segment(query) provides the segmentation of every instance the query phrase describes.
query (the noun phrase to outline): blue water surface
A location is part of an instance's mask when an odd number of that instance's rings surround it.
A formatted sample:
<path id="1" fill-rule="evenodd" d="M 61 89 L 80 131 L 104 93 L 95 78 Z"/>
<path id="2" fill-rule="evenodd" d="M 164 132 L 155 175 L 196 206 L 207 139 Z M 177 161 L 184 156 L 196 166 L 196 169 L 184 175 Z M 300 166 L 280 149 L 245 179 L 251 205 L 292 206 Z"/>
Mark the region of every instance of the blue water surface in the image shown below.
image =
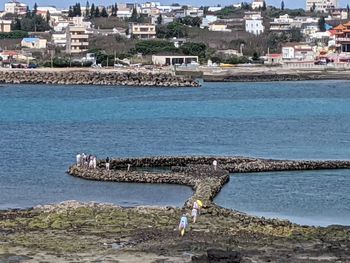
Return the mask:
<path id="1" fill-rule="evenodd" d="M 92 182 L 70 177 L 64 173 L 74 160 L 76 152 L 94 153 L 99 157 L 111 156 L 115 157 L 161 155 L 240 155 L 284 159 L 350 159 L 350 83 L 342 81 L 314 81 L 310 82 L 238 83 L 207 83 L 201 88 L 147 88 L 88 86 L 1 85 L 0 93 L 0 208 L 23 207 L 72 199 L 83 201 L 111 202 L 128 206 L 143 204 L 156 205 L 182 205 L 192 192 L 188 187 L 169 185 L 146 185 Z M 238 205 L 243 211 L 260 211 L 261 203 L 257 203 L 255 209 L 245 202 L 247 209 Z M 328 182 L 335 185 L 340 178 L 337 174 Z M 345 198 L 336 201 L 349 204 L 349 199 Z M 316 217 L 321 216 L 316 206 L 314 213 Z M 323 180 L 315 180 L 316 185 Z M 350 217 L 347 211 L 343 216 Z M 349 177 L 343 176 L 348 183 Z"/>

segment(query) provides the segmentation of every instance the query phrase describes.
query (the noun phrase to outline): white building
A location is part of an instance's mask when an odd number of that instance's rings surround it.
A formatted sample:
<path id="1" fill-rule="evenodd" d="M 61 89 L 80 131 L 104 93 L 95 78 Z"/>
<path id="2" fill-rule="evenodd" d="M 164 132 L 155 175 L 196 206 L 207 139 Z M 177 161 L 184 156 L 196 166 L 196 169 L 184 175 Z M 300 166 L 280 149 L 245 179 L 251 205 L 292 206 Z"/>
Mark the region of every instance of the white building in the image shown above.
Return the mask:
<path id="1" fill-rule="evenodd" d="M 27 5 L 26 4 L 15 1 L 10 2 L 6 3 L 5 4 L 5 13 L 9 13 L 21 15 L 26 14 L 27 9 Z"/>
<path id="2" fill-rule="evenodd" d="M 266 1 L 263 0 L 254 0 L 252 3 L 252 7 L 253 11 L 255 9 L 259 9 L 263 7 L 264 6 L 264 2 Z"/>
<path id="3" fill-rule="evenodd" d="M 202 20 L 202 22 L 200 26 L 202 28 L 209 27 L 209 24 L 216 22 L 218 19 L 218 17 L 214 15 L 206 15 Z"/>
<path id="4" fill-rule="evenodd" d="M 331 9 L 338 8 L 339 4 L 339 0 L 306 0 L 306 10 L 308 11 L 312 9 L 314 5 L 315 9 L 315 11 L 323 12 L 327 12 L 328 9 Z"/>
<path id="5" fill-rule="evenodd" d="M 168 55 L 170 56 L 153 55 L 152 57 L 152 61 L 154 65 L 185 65 L 193 63 L 198 63 L 198 56 L 174 56 Z"/>
<path id="6" fill-rule="evenodd" d="M 282 47 L 282 58 L 285 60 L 290 60 L 309 61 L 313 61 L 315 58 L 315 52 L 314 48 L 309 45 L 305 44 L 289 44 L 291 45 L 286 45 Z"/>
<path id="7" fill-rule="evenodd" d="M 245 18 L 245 31 L 251 33 L 255 35 L 259 35 L 263 33 L 264 31 L 263 19 L 260 12 L 247 12 L 245 15 L 244 20 Z"/>
<path id="8" fill-rule="evenodd" d="M 270 24 L 270 31 L 275 31 L 280 32 L 287 31 L 291 30 L 294 24 L 294 19 L 290 18 L 288 14 L 284 14 L 286 15 L 282 15 L 278 18 L 274 18 L 274 19 Z"/>

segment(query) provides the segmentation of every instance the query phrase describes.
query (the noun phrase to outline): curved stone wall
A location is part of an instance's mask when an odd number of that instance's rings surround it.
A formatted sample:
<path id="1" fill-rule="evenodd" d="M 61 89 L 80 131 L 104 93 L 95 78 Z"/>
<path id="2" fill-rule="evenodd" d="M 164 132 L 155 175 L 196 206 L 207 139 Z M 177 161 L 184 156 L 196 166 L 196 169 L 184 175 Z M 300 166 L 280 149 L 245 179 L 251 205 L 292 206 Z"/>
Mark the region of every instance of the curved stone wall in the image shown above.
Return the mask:
<path id="1" fill-rule="evenodd" d="M 350 161 L 302 161 L 280 160 L 274 160 L 239 157 L 149 157 L 145 158 L 135 158 L 113 159 L 110 164 L 111 170 L 106 170 L 104 161 L 98 161 L 98 169 L 90 169 L 79 167 L 75 165 L 71 166 L 68 171 L 70 175 L 90 180 L 145 183 L 164 183 L 186 185 L 192 187 L 195 191 L 193 196 L 184 205 L 190 207 L 194 200 L 201 199 L 204 203 L 204 209 L 211 209 L 211 211 L 219 208 L 211 202 L 222 188 L 229 180 L 229 172 L 257 172 L 276 171 L 299 170 L 332 169 L 350 168 Z M 138 169 L 147 167 L 171 167 L 171 172 L 149 172 Z M 215 169 L 212 164 L 213 160 L 217 160 L 219 168 Z M 128 165 L 131 165 L 131 170 L 127 171 Z"/>
<path id="2" fill-rule="evenodd" d="M 83 85 L 116 85 L 139 86 L 177 87 L 199 87 L 198 83 L 189 78 L 181 76 L 176 76 L 166 73 L 134 72 L 110 72 L 88 71 L 79 71 L 75 70 L 67 71 L 50 70 L 45 71 L 33 70 L 0 70 L 0 83 L 23 84 L 50 84 Z"/>
<path id="3" fill-rule="evenodd" d="M 140 171 L 112 170 L 114 169 L 108 171 L 101 166 L 97 169 L 90 169 L 79 167 L 74 165 L 69 168 L 68 172 L 70 175 L 90 180 L 124 182 L 147 183 L 159 183 L 176 184 L 190 186 L 195 192 L 193 196 L 188 200 L 186 201 L 185 206 L 191 207 L 191 206 L 195 200 L 199 199 L 203 201 L 205 208 L 210 207 L 214 198 L 221 189 L 224 184 L 229 180 L 229 175 L 227 171 L 223 170 L 215 170 L 210 166 L 201 166 L 175 167 L 168 173 L 155 173 Z"/>

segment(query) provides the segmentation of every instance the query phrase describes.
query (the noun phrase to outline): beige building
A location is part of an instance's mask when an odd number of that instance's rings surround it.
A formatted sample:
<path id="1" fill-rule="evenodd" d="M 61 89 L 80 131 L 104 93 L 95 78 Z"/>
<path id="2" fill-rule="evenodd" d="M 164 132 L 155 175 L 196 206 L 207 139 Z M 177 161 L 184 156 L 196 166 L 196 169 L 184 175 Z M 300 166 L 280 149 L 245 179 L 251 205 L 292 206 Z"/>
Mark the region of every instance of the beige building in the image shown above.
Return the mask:
<path id="1" fill-rule="evenodd" d="M 181 65 L 185 64 L 185 65 L 193 63 L 193 62 L 198 63 L 198 56 L 176 56 L 168 55 L 170 56 L 163 55 L 165 56 L 159 55 L 153 55 L 152 57 L 152 61 L 154 65 Z"/>
<path id="2" fill-rule="evenodd" d="M 78 53 L 86 52 L 88 49 L 89 44 L 88 39 L 88 35 L 86 31 L 85 27 L 72 26 L 68 26 L 66 30 L 67 38 L 67 42 L 66 49 L 67 53 L 71 54 Z"/>
<path id="3" fill-rule="evenodd" d="M 12 21 L 10 20 L 0 20 L 0 32 L 11 32 L 11 27 Z"/>
<path id="4" fill-rule="evenodd" d="M 21 46 L 25 48 L 38 49 L 45 49 L 47 45 L 47 41 L 46 39 L 32 38 L 23 38 L 21 42 Z"/>
<path id="5" fill-rule="evenodd" d="M 129 34 L 133 36 L 140 39 L 152 39 L 156 38 L 156 26 L 151 24 L 142 24 L 130 23 L 129 26 Z"/>
<path id="6" fill-rule="evenodd" d="M 326 12 L 330 9 L 333 9 L 338 8 L 339 4 L 339 1 L 337 0 L 306 0 L 306 10 L 309 11 L 314 5 L 315 9 L 314 11 L 324 12 Z"/>

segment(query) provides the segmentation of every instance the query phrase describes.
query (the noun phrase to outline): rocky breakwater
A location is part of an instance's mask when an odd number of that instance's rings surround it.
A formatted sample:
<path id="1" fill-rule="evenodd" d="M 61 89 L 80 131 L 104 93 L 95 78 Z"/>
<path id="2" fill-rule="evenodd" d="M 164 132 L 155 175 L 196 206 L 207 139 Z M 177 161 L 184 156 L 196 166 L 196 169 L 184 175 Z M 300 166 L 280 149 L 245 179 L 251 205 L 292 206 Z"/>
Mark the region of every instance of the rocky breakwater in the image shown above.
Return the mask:
<path id="1" fill-rule="evenodd" d="M 199 85 L 197 82 L 189 78 L 181 76 L 176 76 L 166 73 L 136 72 L 121 72 L 111 71 L 107 72 L 99 71 L 58 71 L 54 70 L 50 71 L 34 70 L 5 70 L 7 71 L 0 70 L 0 83 L 19 84 L 54 84 L 77 85 L 111 85 L 134 86 L 145 86 L 168 87 L 198 87 Z"/>
<path id="2" fill-rule="evenodd" d="M 201 199 L 204 204 L 204 208 L 208 208 L 213 205 L 212 201 L 222 187 L 229 179 L 229 175 L 227 171 L 219 169 L 215 171 L 212 166 L 200 165 L 192 165 L 185 167 L 181 167 L 177 166 L 172 168 L 171 172 L 166 173 L 158 172 L 134 171 L 130 171 L 113 169 L 108 171 L 102 167 L 95 169 L 88 169 L 74 165 L 69 168 L 68 172 L 70 175 L 90 180 L 122 182 L 145 183 L 161 183 L 185 185 L 192 187 L 195 192 L 193 196 L 188 200 L 186 201 L 185 206 L 190 207 L 192 206 L 194 200 Z"/>
<path id="3" fill-rule="evenodd" d="M 191 165 L 211 165 L 214 160 L 217 160 L 219 169 L 226 170 L 232 173 L 237 172 L 241 173 L 252 172 L 284 171 L 305 170 L 336 169 L 350 169 L 350 161 L 326 160 L 279 160 L 243 157 L 203 157 L 199 156 L 181 157 L 165 157 L 160 157 L 130 158 L 113 159 L 111 162 L 111 169 L 125 169 L 129 163 L 133 167 L 172 167 L 176 166 L 185 167 Z M 101 163 L 101 167 L 105 164 Z"/>

